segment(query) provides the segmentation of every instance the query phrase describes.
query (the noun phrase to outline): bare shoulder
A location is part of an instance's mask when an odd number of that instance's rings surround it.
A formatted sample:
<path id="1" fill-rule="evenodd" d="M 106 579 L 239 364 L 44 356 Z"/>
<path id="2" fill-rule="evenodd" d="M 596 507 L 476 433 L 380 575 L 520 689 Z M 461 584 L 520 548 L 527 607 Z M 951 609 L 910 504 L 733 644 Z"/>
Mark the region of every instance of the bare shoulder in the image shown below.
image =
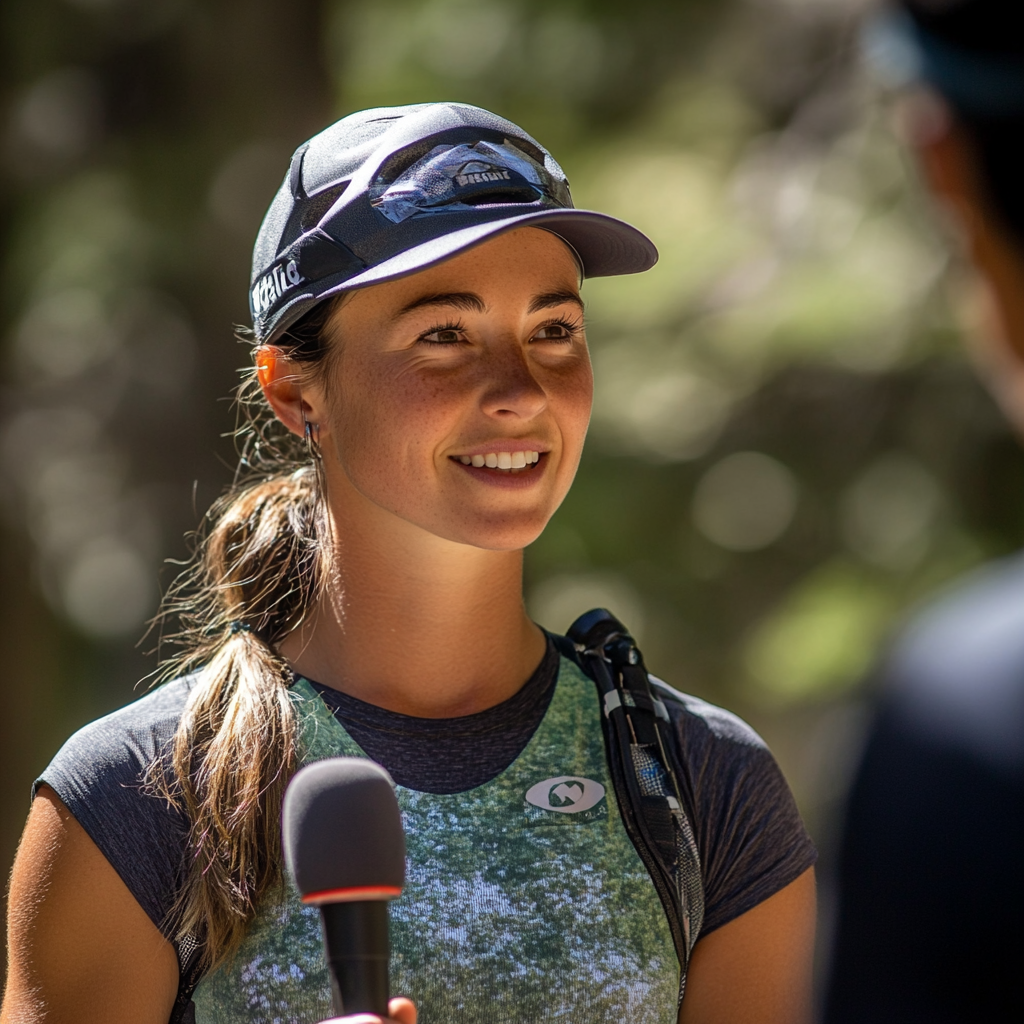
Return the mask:
<path id="1" fill-rule="evenodd" d="M 679 1024 L 711 1024 L 722 1021 L 742 1021 L 746 1024 L 809 1024 L 811 1017 L 812 966 L 816 916 L 814 868 L 809 869 L 765 901 L 699 940 L 694 949 Z"/>
<path id="2" fill-rule="evenodd" d="M 33 803 L 11 876 L 8 930 L 10 967 L 0 1024 L 27 1024 L 44 1020 L 50 1024 L 166 1024 L 175 998 L 178 981 L 177 959 L 172 945 L 164 938 L 102 853 L 52 790 L 43 785 Z"/>

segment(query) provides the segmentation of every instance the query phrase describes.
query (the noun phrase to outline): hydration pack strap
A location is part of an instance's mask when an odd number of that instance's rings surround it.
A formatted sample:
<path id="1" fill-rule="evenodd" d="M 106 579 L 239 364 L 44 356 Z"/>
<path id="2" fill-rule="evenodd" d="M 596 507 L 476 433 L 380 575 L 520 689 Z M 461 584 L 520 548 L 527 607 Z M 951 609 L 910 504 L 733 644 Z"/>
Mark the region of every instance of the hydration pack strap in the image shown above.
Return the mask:
<path id="1" fill-rule="evenodd" d="M 625 626 L 605 609 L 595 609 L 578 618 L 559 647 L 596 683 L 602 702 L 602 719 L 609 765 L 624 825 L 657 890 L 669 922 L 680 965 L 680 1002 L 684 992 L 688 962 L 703 922 L 704 900 L 700 860 L 694 833 L 683 800 L 667 708 L 654 692 L 641 654 Z"/>
<path id="2" fill-rule="evenodd" d="M 203 976 L 202 963 L 203 946 L 193 935 L 187 934 L 174 943 L 179 965 L 179 984 L 177 996 L 170 1015 L 169 1024 L 195 1024 L 195 1007 L 192 1001 L 192 996 Z"/>

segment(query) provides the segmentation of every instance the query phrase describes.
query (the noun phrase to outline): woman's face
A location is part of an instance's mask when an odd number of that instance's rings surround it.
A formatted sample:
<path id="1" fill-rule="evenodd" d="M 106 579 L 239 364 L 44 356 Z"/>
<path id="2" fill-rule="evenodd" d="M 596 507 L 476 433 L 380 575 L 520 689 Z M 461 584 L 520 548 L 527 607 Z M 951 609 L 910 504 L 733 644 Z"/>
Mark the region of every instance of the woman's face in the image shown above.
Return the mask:
<path id="1" fill-rule="evenodd" d="M 331 355 L 326 376 L 315 386 L 302 388 L 308 416 L 317 417 L 331 503 L 358 501 L 353 490 L 376 511 L 397 517 L 441 538 L 491 550 L 521 549 L 538 536 L 566 494 L 578 467 L 591 410 L 592 374 L 585 338 L 576 264 L 564 242 L 544 230 L 526 228 L 507 233 L 417 275 L 352 292 L 334 313 L 328 327 Z"/>

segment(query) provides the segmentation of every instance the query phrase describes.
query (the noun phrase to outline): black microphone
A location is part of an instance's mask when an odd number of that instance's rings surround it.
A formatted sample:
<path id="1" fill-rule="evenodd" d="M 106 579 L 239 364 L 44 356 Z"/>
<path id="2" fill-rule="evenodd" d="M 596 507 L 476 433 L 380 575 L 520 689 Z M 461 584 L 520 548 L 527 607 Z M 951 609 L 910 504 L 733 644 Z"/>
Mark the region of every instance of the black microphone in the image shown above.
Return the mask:
<path id="1" fill-rule="evenodd" d="M 367 759 L 340 757 L 314 763 L 298 771 L 288 786 L 283 800 L 282 835 L 285 861 L 304 903 L 320 907 L 326 958 L 331 978 L 333 1010 L 336 1015 L 368 1012 L 387 1018 L 389 995 L 388 901 L 400 895 L 405 880 L 405 845 L 400 813 L 392 780 L 384 769 Z"/>

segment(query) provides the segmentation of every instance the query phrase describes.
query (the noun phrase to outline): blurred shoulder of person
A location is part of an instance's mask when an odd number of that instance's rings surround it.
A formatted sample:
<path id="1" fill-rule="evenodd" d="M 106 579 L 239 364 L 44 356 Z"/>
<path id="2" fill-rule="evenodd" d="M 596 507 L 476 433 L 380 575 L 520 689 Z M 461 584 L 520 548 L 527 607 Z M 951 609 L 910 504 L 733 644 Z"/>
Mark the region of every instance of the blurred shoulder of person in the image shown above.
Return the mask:
<path id="1" fill-rule="evenodd" d="M 921 614 L 904 633 L 879 671 L 880 695 L 862 760 L 849 797 L 838 866 L 840 899 L 825 1011 L 826 1024 L 996 1022 L 1024 1020 L 1024 998 L 1018 983 L 1022 950 L 1020 924 L 1024 903 L 1021 865 L 1024 861 L 1024 585 L 1024 555 L 1018 555 L 982 569 Z"/>
<path id="2" fill-rule="evenodd" d="M 1020 927 L 1024 898 L 1024 644 L 1024 553 L 984 567 L 921 612 L 897 640 L 878 670 L 875 715 L 849 797 L 838 861 L 838 912 L 825 991 L 825 1024 L 996 1022 L 1024 1020 L 1024 995 L 1018 982 L 1024 944 Z M 915 80 L 904 104 L 904 126 L 927 185 L 953 226 L 973 269 L 976 320 L 965 331 L 965 342 L 981 376 L 1018 432 L 1024 437 L 1024 150 L 1024 35 L 1015 26 L 1015 4 L 993 0 L 908 0 L 879 26 L 889 43 L 910 59 Z"/>

